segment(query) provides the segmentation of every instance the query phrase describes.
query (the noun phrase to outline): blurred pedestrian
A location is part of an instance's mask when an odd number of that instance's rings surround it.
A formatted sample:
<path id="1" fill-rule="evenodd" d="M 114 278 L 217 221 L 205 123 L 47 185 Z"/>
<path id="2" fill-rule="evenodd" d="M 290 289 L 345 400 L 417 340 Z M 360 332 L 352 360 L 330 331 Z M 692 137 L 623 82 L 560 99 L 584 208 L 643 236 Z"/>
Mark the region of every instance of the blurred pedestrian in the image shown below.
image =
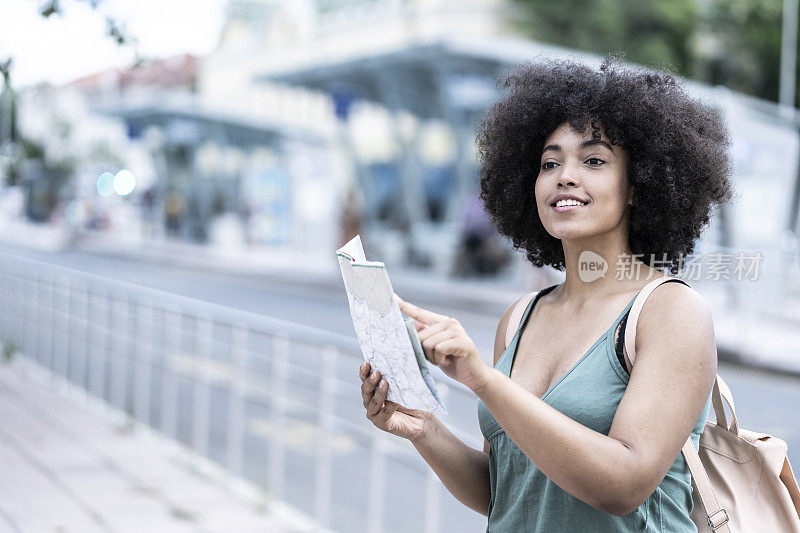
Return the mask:
<path id="1" fill-rule="evenodd" d="M 172 190 L 167 193 L 165 204 L 166 227 L 168 235 L 175 237 L 179 236 L 184 214 L 186 210 L 186 202 L 182 194 L 176 190 Z"/>
<path id="2" fill-rule="evenodd" d="M 340 213 L 340 234 L 338 246 L 342 246 L 361 233 L 361 207 L 357 192 L 355 188 L 351 186 L 347 190 L 343 204 Z M 361 235 L 362 247 L 366 241 L 365 236 Z"/>
<path id="3" fill-rule="evenodd" d="M 456 254 L 452 266 L 451 274 L 455 276 L 484 276 L 494 274 L 509 263 L 511 255 L 508 249 L 500 240 L 494 227 L 481 202 L 479 195 L 475 194 L 470 197 L 465 206 L 460 236 Z"/>
<path id="4" fill-rule="evenodd" d="M 157 203 L 157 188 L 155 185 L 148 188 L 142 195 L 142 204 L 143 236 L 145 240 L 149 240 L 155 237 L 157 233 L 157 211 L 156 207 Z"/>

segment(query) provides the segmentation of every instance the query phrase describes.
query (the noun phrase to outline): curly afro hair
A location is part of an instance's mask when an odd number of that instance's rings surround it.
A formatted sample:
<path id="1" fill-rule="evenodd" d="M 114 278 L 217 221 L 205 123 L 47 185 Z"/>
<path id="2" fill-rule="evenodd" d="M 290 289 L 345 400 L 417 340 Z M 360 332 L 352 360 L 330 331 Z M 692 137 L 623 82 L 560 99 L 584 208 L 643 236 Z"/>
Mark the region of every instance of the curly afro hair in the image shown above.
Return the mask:
<path id="1" fill-rule="evenodd" d="M 648 265 L 668 269 L 673 275 L 678 272 L 686 255 L 692 253 L 695 241 L 709 221 L 713 208 L 729 201 L 732 195 L 730 176 L 732 165 L 728 153 L 730 138 L 724 122 L 714 110 L 688 95 L 671 73 L 662 69 L 648 70 L 621 67 L 620 56 L 608 55 L 598 70 L 570 60 L 545 60 L 521 64 L 501 78 L 498 85 L 506 94 L 489 109 L 478 129 L 477 144 L 481 167 L 480 174 L 481 200 L 501 234 L 511 239 L 514 249 L 525 249 L 527 258 L 535 267 L 549 265 L 561 271 L 565 268 L 562 242 L 548 233 L 539 219 L 534 190 L 545 140 L 560 125 L 567 122 L 575 131 L 585 132 L 590 125 L 594 138 L 600 138 L 602 129 L 612 144 L 622 146 L 629 154 L 628 180 L 635 188 L 629 222 L 629 241 L 632 252 Z"/>

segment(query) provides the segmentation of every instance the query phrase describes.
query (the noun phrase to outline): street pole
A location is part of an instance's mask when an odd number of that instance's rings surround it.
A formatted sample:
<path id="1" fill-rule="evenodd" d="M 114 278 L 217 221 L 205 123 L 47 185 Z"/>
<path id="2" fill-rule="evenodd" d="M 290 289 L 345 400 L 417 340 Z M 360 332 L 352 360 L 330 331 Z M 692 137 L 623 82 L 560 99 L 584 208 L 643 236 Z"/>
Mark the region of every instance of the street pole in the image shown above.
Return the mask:
<path id="1" fill-rule="evenodd" d="M 783 0 L 781 60 L 779 103 L 780 115 L 794 123 L 795 109 L 796 77 L 797 43 L 798 9 L 798 0 Z M 800 214 L 800 160 L 798 160 L 797 167 L 789 214 L 788 229 L 796 234 L 800 234 L 800 226 L 799 222 Z"/>
<path id="2" fill-rule="evenodd" d="M 796 87 L 797 34 L 798 20 L 798 0 L 783 0 L 781 62 L 779 100 L 782 117 L 792 118 L 794 114 Z"/>

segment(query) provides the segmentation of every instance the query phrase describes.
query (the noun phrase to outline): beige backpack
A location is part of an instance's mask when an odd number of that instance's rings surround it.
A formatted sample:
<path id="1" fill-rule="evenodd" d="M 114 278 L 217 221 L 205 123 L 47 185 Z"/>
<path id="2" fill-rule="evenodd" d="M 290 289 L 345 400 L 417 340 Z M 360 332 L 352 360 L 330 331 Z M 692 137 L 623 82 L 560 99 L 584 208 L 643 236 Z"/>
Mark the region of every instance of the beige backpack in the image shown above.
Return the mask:
<path id="1" fill-rule="evenodd" d="M 717 423 L 708 421 L 699 440 L 699 454 L 689 438 L 682 449 L 693 478 L 693 509 L 691 517 L 700 532 L 711 531 L 726 533 L 753 532 L 787 532 L 800 533 L 800 491 L 787 457 L 787 444 L 782 440 L 765 433 L 754 432 L 739 427 L 731 392 L 724 380 L 717 374 L 712 393 L 712 401 Z M 674 277 L 661 277 L 647 284 L 637 296 L 627 321 L 625 337 L 625 350 L 632 365 L 635 358 L 634 345 L 637 319 L 648 296 L 658 286 Z M 731 412 L 731 419 L 728 423 L 722 399 L 727 402 Z"/>
<path id="2" fill-rule="evenodd" d="M 699 454 L 689 437 L 682 449 L 692 475 L 694 489 L 692 493 L 693 505 L 691 517 L 699 532 L 737 533 L 748 532 L 800 533 L 800 491 L 787 457 L 787 443 L 768 434 L 754 432 L 739 427 L 731 392 L 724 380 L 717 374 L 712 393 L 712 402 L 717 422 L 708 421 L 699 439 Z M 680 279 L 668 276 L 655 279 L 646 285 L 638 294 L 630 311 L 625 328 L 625 350 L 632 365 L 635 358 L 634 341 L 638 317 L 649 294 L 659 285 L 669 280 Z M 521 299 L 512 312 L 506 337 L 506 346 L 510 343 L 528 304 L 537 293 L 534 292 Z M 723 399 L 729 404 L 731 419 L 729 424 L 723 405 Z"/>

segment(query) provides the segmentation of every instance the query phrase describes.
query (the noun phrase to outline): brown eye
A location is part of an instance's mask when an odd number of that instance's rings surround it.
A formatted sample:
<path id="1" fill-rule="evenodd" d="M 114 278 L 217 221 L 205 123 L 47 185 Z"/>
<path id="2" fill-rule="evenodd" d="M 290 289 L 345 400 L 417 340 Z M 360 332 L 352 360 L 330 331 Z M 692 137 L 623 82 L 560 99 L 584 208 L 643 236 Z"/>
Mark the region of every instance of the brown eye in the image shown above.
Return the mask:
<path id="1" fill-rule="evenodd" d="M 555 166 L 551 167 L 546 166 L 551 164 L 554 165 L 557 163 L 550 161 L 547 162 L 543 163 L 541 167 L 544 170 L 548 170 L 554 168 L 554 167 Z"/>
<path id="2" fill-rule="evenodd" d="M 601 159 L 597 158 L 590 158 L 586 160 L 588 161 L 587 162 L 595 161 L 599 163 L 596 164 L 592 166 L 598 166 L 604 163 L 605 162 Z M 590 164 L 591 166 L 591 163 Z"/>

